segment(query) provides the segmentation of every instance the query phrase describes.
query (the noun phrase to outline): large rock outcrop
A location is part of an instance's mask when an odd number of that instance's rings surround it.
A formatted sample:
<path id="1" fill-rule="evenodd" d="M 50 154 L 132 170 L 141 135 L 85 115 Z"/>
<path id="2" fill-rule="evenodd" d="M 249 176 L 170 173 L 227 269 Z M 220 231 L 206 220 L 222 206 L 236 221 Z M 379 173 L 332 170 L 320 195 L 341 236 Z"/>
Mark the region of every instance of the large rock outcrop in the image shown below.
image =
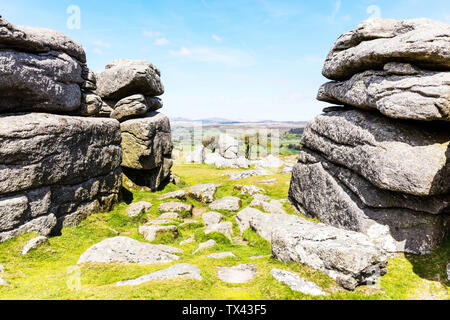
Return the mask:
<path id="1" fill-rule="evenodd" d="M 78 223 L 89 214 L 110 209 L 118 201 L 121 184 L 121 135 L 119 122 L 112 119 L 101 119 L 81 117 L 95 115 L 100 109 L 102 102 L 100 97 L 91 92 L 97 87 L 94 74 L 87 69 L 85 54 L 82 47 L 61 33 L 45 29 L 15 26 L 0 17 L 0 210 L 0 242 L 27 232 L 36 232 L 42 235 L 57 233 L 61 227 Z"/>
<path id="2" fill-rule="evenodd" d="M 340 37 L 330 52 L 324 66 L 324 75 L 335 80 L 322 86 L 317 99 L 344 106 L 324 109 L 324 113 L 309 123 L 303 134 L 301 143 L 304 147 L 300 155 L 298 164 L 294 167 L 290 191 L 290 199 L 299 209 L 327 224 L 341 228 L 365 233 L 379 246 L 392 252 L 428 253 L 437 247 L 450 231 L 450 132 L 448 123 L 450 107 L 450 26 L 423 19 L 399 21 L 384 19 L 372 19 L 362 23 L 354 30 Z"/>
<path id="3" fill-rule="evenodd" d="M 0 17 L 0 113 L 27 111 L 52 112 L 91 115 L 98 113 L 101 106 L 101 99 L 90 91 L 96 89 L 96 82 L 94 74 L 87 68 L 85 53 L 82 47 L 60 32 L 39 28 L 15 26 Z"/>
<path id="4" fill-rule="evenodd" d="M 97 73 L 97 88 L 96 92 L 104 99 L 101 116 L 108 116 L 121 122 L 123 160 L 122 165 L 124 174 L 134 183 L 139 186 L 146 187 L 154 191 L 160 187 L 170 176 L 170 170 L 173 163 L 171 157 L 173 146 L 171 138 L 171 129 L 169 119 L 161 113 L 157 112 L 163 106 L 162 102 L 157 96 L 164 93 L 164 88 L 160 78 L 160 71 L 149 62 L 137 60 L 120 59 L 112 62 L 106 66 L 106 69 Z"/>

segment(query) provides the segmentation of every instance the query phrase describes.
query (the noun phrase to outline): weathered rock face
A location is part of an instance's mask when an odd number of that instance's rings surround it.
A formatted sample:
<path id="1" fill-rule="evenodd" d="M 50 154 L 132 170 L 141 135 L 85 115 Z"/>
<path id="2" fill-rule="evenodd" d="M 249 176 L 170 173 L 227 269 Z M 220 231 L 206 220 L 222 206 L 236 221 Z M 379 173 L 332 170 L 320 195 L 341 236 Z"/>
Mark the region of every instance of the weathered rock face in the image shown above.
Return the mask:
<path id="1" fill-rule="evenodd" d="M 120 161 L 121 163 L 120 132 L 118 123 L 114 120 L 74 117 L 46 114 L 31 113 L 31 114 L 0 115 L 0 242 L 30 229 L 44 235 L 48 234 L 59 224 L 73 226 L 92 212 L 109 209 L 117 202 L 121 181 Z"/>
<path id="2" fill-rule="evenodd" d="M 121 59 L 112 62 L 105 66 L 105 70 L 101 71 L 96 74 L 97 82 L 97 94 L 104 99 L 119 100 L 125 97 L 137 94 L 142 94 L 148 96 L 158 96 L 164 94 L 164 87 L 160 78 L 160 71 L 150 63 L 146 61 Z"/>
<path id="3" fill-rule="evenodd" d="M 351 31 L 342 35 L 337 41 L 326 58 L 323 74 L 327 78 L 335 80 L 349 79 L 353 75 L 362 71 L 371 69 L 380 70 L 387 62 L 398 61 L 411 62 L 426 68 L 430 66 L 434 69 L 450 70 L 450 53 L 448 49 L 450 44 L 450 26 L 445 24 L 425 19 L 397 20 L 377 18 L 365 21 Z"/>
<path id="4" fill-rule="evenodd" d="M 100 95 L 104 101 L 100 110 L 100 115 L 116 119 L 121 122 L 123 159 L 123 172 L 133 183 L 141 187 L 147 187 L 153 191 L 157 190 L 164 182 L 169 180 L 172 163 L 171 155 L 173 147 L 171 139 L 171 133 L 170 122 L 166 116 L 155 111 L 163 107 L 162 101 L 157 96 L 165 93 L 160 77 L 160 71 L 149 62 L 122 59 L 114 61 L 107 65 L 106 69 L 96 74 L 98 84 L 96 93 Z"/>
<path id="5" fill-rule="evenodd" d="M 97 87 L 95 77 L 86 66 L 85 52 L 82 47 L 61 33 L 56 31 L 38 28 L 15 26 L 0 18 L 0 73 L 0 112 L 10 112 L 33 111 L 48 112 L 71 113 L 87 115 L 92 115 L 98 112 L 99 101 L 94 102 L 91 91 Z"/>
<path id="6" fill-rule="evenodd" d="M 329 108 L 309 123 L 303 134 L 301 142 L 304 148 L 299 157 L 299 163 L 294 167 L 290 191 L 290 199 L 297 208 L 325 223 L 344 229 L 363 232 L 379 246 L 392 252 L 428 253 L 437 247 L 450 231 L 450 132 L 448 123 L 450 108 L 450 26 L 424 19 L 399 21 L 384 19 L 371 19 L 363 23 L 354 30 L 340 37 L 330 52 L 324 66 L 324 75 L 336 81 L 325 84 L 319 90 L 318 99 L 345 106 Z"/>
<path id="7" fill-rule="evenodd" d="M 384 66 L 384 71 L 367 71 L 353 76 L 350 80 L 339 82 L 331 82 L 323 85 L 319 91 L 318 99 L 326 102 L 351 105 L 366 109 L 376 109 L 385 115 L 392 118 L 423 120 L 443 120 L 450 121 L 450 72 L 423 71 L 409 64 L 389 63 Z"/>

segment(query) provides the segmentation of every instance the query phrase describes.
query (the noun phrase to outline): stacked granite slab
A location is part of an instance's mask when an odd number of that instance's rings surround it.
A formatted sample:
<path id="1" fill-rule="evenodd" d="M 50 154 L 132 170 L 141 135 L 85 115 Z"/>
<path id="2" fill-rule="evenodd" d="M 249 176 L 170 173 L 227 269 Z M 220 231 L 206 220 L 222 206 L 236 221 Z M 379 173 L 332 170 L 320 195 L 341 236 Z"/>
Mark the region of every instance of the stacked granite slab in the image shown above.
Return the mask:
<path id="1" fill-rule="evenodd" d="M 340 105 L 325 109 L 323 113 L 308 124 L 301 141 L 304 148 L 300 155 L 298 164 L 294 167 L 289 199 L 300 209 L 327 224 L 341 228 L 365 233 L 379 246 L 390 252 L 408 252 L 418 254 L 425 254 L 436 248 L 449 232 L 450 222 L 450 26 L 425 19 L 404 20 L 372 19 L 362 23 L 355 29 L 341 36 L 331 50 L 326 60 L 323 75 L 334 81 L 327 83 L 319 89 L 318 100 Z"/>
<path id="2" fill-rule="evenodd" d="M 99 116 L 117 119 L 121 123 L 123 160 L 122 165 L 124 174 L 134 183 L 139 186 L 146 187 L 154 191 L 170 178 L 170 170 L 173 163 L 171 157 L 173 146 L 171 138 L 171 129 L 169 119 L 161 113 L 157 112 L 163 105 L 158 96 L 164 94 L 164 87 L 160 78 L 160 71 L 148 61 L 120 59 L 109 63 L 105 69 L 96 74 L 97 82 L 97 88 L 96 93 L 104 100 Z"/>
<path id="3" fill-rule="evenodd" d="M 91 92 L 95 89 L 95 75 L 87 69 L 85 53 L 82 47 L 61 33 L 51 30 L 13 25 L 0 17 L 0 241 L 4 241 L 22 233 L 34 231 L 43 235 L 49 235 L 66 225 L 75 225 L 91 213 L 110 209 L 118 201 L 121 182 L 121 139 L 119 123 L 114 120 L 82 117 L 94 115 L 100 111 L 101 98 Z"/>

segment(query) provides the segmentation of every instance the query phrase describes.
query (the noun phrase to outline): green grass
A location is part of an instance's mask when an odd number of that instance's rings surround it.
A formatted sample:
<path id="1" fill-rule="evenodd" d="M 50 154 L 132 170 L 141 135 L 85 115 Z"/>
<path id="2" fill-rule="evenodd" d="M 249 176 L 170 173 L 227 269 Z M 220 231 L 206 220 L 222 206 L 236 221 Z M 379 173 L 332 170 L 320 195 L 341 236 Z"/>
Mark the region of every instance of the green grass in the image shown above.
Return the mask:
<path id="1" fill-rule="evenodd" d="M 91 215 L 76 228 L 64 228 L 61 236 L 52 238 L 45 244 L 24 257 L 20 253 L 24 246 L 35 234 L 25 234 L 0 245 L 0 263 L 7 269 L 0 276 L 11 285 L 6 287 L 0 287 L 0 299 L 231 299 L 288 300 L 313 299 L 418 299 L 429 298 L 450 299 L 450 284 L 446 279 L 446 266 L 450 259 L 450 241 L 445 242 L 441 247 L 430 255 L 422 256 L 400 255 L 390 259 L 387 274 L 380 279 L 375 287 L 360 287 L 353 292 L 344 291 L 331 278 L 309 267 L 296 263 L 283 263 L 272 258 L 270 244 L 252 231 L 246 231 L 242 236 L 242 241 L 231 241 L 220 234 L 204 234 L 201 219 L 193 220 L 191 224 L 180 227 L 178 240 L 168 237 L 159 238 L 153 243 L 165 243 L 185 250 L 178 261 L 168 264 L 143 266 L 120 264 L 92 264 L 81 266 L 81 290 L 70 290 L 67 283 L 70 278 L 69 267 L 75 266 L 80 255 L 91 246 L 107 238 L 116 236 L 115 231 L 139 241 L 145 241 L 137 231 L 138 226 L 159 216 L 158 205 L 169 200 L 162 201 L 158 199 L 161 194 L 179 189 L 180 186 L 168 185 L 165 190 L 154 193 L 137 190 L 132 190 L 133 202 L 144 200 L 151 202 L 153 206 L 149 212 L 130 219 L 125 212 L 127 205 L 122 202 L 110 212 Z M 203 183 L 221 183 L 216 198 L 233 195 L 241 197 L 245 206 L 251 201 L 251 197 L 243 196 L 234 188 L 236 184 L 245 184 L 264 179 L 277 178 L 278 184 L 271 186 L 261 185 L 270 197 L 277 199 L 286 199 L 291 175 L 274 172 L 270 177 L 256 177 L 235 181 L 231 181 L 220 176 L 226 172 L 239 170 L 219 170 L 207 165 L 177 165 L 172 170 L 186 183 L 181 187 Z M 201 268 L 203 281 L 181 279 L 151 282 L 135 287 L 114 287 L 115 282 L 136 278 L 178 263 L 189 263 Z M 308 280 L 313 281 L 330 294 L 326 297 L 312 297 L 293 291 L 270 276 L 272 268 L 280 268 L 294 272 Z M 236 285 L 223 282 L 217 277 L 217 266 L 233 266 L 242 263 L 256 264 L 258 269 L 257 277 L 249 283 Z M 212 238 L 217 242 L 217 246 L 192 254 L 198 244 Z M 219 260 L 212 259 L 207 256 L 215 252 L 232 252 L 238 257 Z M 235 237 L 239 232 L 234 218 L 235 213 L 224 211 L 225 220 L 233 222 Z M 290 204 L 286 202 L 285 209 L 289 214 L 298 214 Z M 207 206 L 189 198 L 187 202 L 198 208 Z M 180 242 L 195 236 L 195 242 L 180 246 Z M 179 225 L 183 220 L 173 220 L 173 224 Z M 263 256 L 258 259 L 250 259 L 254 256 Z"/>

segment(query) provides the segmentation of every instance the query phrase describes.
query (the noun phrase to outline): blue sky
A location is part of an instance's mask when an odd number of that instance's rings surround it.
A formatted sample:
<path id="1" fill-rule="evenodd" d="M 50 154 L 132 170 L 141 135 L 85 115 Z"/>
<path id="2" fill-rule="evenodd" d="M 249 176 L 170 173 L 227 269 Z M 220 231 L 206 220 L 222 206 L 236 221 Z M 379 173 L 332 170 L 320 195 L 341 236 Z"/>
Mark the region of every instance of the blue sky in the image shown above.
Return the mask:
<path id="1" fill-rule="evenodd" d="M 166 92 L 163 97 L 165 105 L 163 112 L 168 115 L 194 119 L 212 117 L 253 120 L 283 120 L 300 121 L 312 119 L 326 105 L 315 100 L 318 88 L 326 80 L 321 74 L 324 59 L 330 48 L 339 35 L 352 29 L 362 21 L 374 15 L 388 18 L 401 19 L 425 17 L 450 24 L 450 2 L 446 0 L 323 0 L 314 1 L 294 0 L 191 0 L 105 1 L 101 0 L 77 1 L 64 1 L 1 0 L 0 14 L 14 24 L 44 27 L 62 31 L 81 44 L 86 50 L 89 67 L 95 71 L 101 70 L 109 61 L 120 58 L 146 59 L 161 69 Z M 80 29 L 69 29 L 67 8 L 72 5 L 79 6 L 81 20 Z"/>

